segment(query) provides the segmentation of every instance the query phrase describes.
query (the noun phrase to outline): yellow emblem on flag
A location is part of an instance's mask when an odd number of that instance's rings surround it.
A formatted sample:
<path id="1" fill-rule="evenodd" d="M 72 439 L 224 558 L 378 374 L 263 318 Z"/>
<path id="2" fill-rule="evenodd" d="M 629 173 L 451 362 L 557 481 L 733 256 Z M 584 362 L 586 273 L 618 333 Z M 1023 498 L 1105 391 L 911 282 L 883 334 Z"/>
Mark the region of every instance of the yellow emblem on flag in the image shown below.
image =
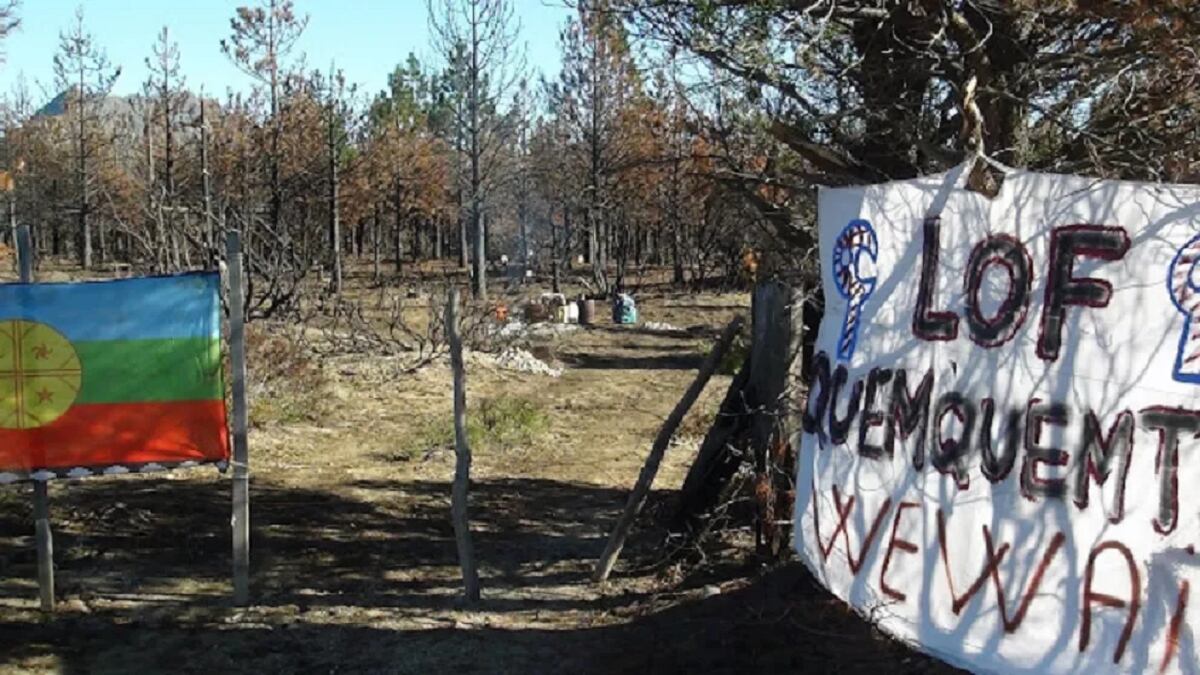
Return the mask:
<path id="1" fill-rule="evenodd" d="M 29 429 L 47 425 L 63 415 L 73 404 L 81 388 L 82 370 L 77 352 L 64 336 L 48 325 L 24 320 L 0 320 L 0 429 Z"/>

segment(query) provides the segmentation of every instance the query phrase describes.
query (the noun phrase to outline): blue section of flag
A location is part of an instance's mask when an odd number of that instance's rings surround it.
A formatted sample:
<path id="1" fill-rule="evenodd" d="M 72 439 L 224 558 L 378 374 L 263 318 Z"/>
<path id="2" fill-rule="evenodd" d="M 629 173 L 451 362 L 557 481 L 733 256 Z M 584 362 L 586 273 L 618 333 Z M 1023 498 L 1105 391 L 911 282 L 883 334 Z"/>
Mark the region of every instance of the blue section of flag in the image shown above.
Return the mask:
<path id="1" fill-rule="evenodd" d="M 0 320 L 23 319 L 49 325 L 73 342 L 82 341 L 220 337 L 220 276 L 214 272 L 178 275 L 96 282 L 28 284 L 0 284 Z"/>

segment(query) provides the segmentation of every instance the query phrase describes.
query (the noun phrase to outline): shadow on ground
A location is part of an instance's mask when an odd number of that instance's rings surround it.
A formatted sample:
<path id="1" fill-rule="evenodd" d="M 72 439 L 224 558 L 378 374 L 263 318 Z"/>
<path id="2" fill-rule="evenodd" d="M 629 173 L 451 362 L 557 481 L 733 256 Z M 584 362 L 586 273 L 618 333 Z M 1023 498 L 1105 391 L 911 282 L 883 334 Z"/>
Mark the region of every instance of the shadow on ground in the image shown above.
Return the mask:
<path id="1" fill-rule="evenodd" d="M 677 353 L 648 356 L 614 355 L 610 354 L 598 355 L 579 352 L 564 352 L 559 354 L 559 360 L 569 367 L 578 369 L 615 370 L 695 370 L 701 365 L 704 357 L 689 350 Z"/>
<path id="2" fill-rule="evenodd" d="M 879 637 L 816 587 L 799 565 L 787 566 L 716 595 L 631 593 L 600 595 L 585 580 L 607 530 L 624 500 L 624 492 L 585 484 L 526 479 L 486 481 L 473 485 L 472 502 L 477 554 L 483 565 L 485 600 L 468 614 L 458 610 L 453 533 L 448 520 L 448 485 L 438 482 L 362 481 L 330 493 L 257 483 L 252 491 L 254 608 L 230 608 L 227 597 L 229 491 L 227 481 L 121 479 L 55 486 L 54 501 L 59 588 L 64 611 L 52 621 L 12 608 L 31 599 L 34 570 L 27 512 L 5 507 L 0 520 L 0 669 L 36 666 L 72 673 L 117 672 L 737 672 L 768 670 L 930 672 L 931 662 Z M 655 533 L 650 529 L 630 549 L 635 559 Z"/>
<path id="3" fill-rule="evenodd" d="M 435 481 L 361 481 L 352 482 L 335 492 L 315 491 L 255 482 L 252 486 L 252 576 L 259 604 L 344 604 L 348 596 L 360 605 L 389 607 L 441 607 L 459 589 L 452 579 L 440 580 L 430 570 L 453 569 L 457 559 L 449 516 L 449 484 Z M 52 499 L 59 595 L 134 593 L 147 581 L 160 582 L 174 578 L 226 583 L 229 569 L 229 485 L 224 481 L 116 480 L 83 482 L 55 489 Z M 473 483 L 471 500 L 474 541 L 489 587 L 507 589 L 584 581 L 588 564 L 603 548 L 602 536 L 626 497 L 621 491 L 589 485 L 532 479 L 502 479 Z M 10 512 L 0 516 L 0 598 L 17 595 L 14 587 L 35 576 L 35 556 L 27 536 L 33 531 L 26 517 Z M 423 578 L 405 579 L 413 570 L 421 570 Z"/>

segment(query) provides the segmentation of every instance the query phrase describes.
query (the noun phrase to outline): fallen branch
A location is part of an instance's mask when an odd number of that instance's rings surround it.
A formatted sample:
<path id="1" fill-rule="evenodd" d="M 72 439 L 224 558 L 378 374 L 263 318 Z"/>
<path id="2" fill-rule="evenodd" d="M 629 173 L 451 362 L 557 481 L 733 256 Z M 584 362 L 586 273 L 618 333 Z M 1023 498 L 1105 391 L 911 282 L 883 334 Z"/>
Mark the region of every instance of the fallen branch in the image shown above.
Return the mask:
<path id="1" fill-rule="evenodd" d="M 627 503 L 624 511 L 613 530 L 593 573 L 593 581 L 600 582 L 607 580 L 622 549 L 632 524 L 644 505 L 647 496 L 670 441 L 679 425 L 699 396 L 720 363 L 733 340 L 741 329 L 743 318 L 738 316 L 731 321 L 702 365 L 696 378 L 664 423 L 657 436 Z"/>

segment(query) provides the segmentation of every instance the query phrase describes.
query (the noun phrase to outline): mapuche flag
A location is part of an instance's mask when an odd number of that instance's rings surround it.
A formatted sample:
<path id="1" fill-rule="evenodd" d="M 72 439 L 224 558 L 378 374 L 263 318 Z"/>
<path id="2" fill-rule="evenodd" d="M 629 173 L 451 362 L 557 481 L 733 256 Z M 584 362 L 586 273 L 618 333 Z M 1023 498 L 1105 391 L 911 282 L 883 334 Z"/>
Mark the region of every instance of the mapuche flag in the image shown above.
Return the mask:
<path id="1" fill-rule="evenodd" d="M 0 472 L 24 474 L 33 471 L 165 463 L 226 461 L 229 453 L 220 341 L 219 274 L 208 273 L 84 283 L 0 285 Z"/>

